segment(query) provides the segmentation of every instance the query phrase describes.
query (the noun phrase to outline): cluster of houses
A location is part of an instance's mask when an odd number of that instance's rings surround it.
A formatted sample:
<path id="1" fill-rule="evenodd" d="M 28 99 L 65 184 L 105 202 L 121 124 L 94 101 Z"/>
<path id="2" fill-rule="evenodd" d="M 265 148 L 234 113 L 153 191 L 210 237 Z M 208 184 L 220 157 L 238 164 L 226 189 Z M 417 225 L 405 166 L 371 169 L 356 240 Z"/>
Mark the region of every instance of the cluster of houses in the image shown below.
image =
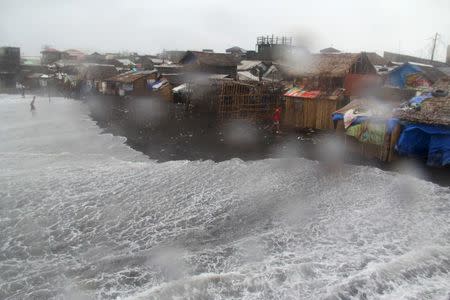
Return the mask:
<path id="1" fill-rule="evenodd" d="M 242 118 L 254 120 L 270 120 L 275 107 L 282 107 L 283 113 L 281 123 L 285 130 L 302 129 L 333 130 L 344 138 L 350 150 L 388 162 L 396 159 L 399 155 L 420 157 L 426 159 L 428 164 L 434 166 L 450 165 L 450 46 L 446 63 L 394 53 L 386 52 L 381 56 L 372 52 L 344 53 L 332 47 L 324 49 L 317 53 L 311 53 L 306 49 L 292 46 L 292 39 L 285 37 L 264 36 L 257 39 L 256 50 L 249 51 L 236 46 L 220 54 L 208 49 L 200 51 L 167 51 L 157 56 L 126 53 L 87 54 L 73 49 L 61 51 L 51 48 L 44 49 L 39 60 L 20 57 L 20 48 L 0 47 L 0 88 L 13 88 L 18 82 L 29 88 L 55 87 L 67 96 L 81 98 L 91 94 L 103 94 L 125 99 L 148 96 L 160 98 L 170 102 L 184 103 L 188 107 L 215 114 L 221 119 Z"/>

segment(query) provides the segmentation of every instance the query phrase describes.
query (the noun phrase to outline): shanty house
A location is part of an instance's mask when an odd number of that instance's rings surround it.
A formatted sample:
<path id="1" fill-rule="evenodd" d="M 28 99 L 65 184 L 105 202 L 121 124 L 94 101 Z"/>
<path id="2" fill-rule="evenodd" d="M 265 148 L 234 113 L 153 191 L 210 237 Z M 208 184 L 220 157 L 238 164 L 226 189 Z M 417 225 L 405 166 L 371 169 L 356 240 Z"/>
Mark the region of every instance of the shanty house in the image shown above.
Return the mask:
<path id="1" fill-rule="evenodd" d="M 94 64 L 89 63 L 85 63 L 77 66 L 78 74 L 78 80 L 80 80 L 90 87 L 96 89 L 94 90 L 100 91 L 102 87 L 101 84 L 104 79 L 110 78 L 118 73 L 114 65 L 110 65 Z"/>
<path id="2" fill-rule="evenodd" d="M 61 53 L 61 57 L 62 59 L 75 60 L 82 60 L 84 59 L 86 55 L 82 51 L 75 49 L 69 49 L 67 50 L 66 50 Z"/>
<path id="3" fill-rule="evenodd" d="M 134 64 L 135 62 L 137 68 L 141 70 L 153 70 L 154 68 L 154 63 L 152 59 L 148 56 L 139 56 L 134 60 Z"/>
<path id="4" fill-rule="evenodd" d="M 89 62 L 96 63 L 102 63 L 106 58 L 106 56 L 101 54 L 97 52 L 95 52 L 93 53 L 85 56 L 85 60 Z"/>
<path id="5" fill-rule="evenodd" d="M 333 123 L 329 116 L 340 106 L 343 99 L 343 89 L 337 89 L 331 94 L 327 94 L 323 93 L 319 90 L 305 90 L 295 87 L 286 92 L 284 95 L 285 99 L 285 111 L 284 118 L 282 122 L 284 126 L 293 128 L 304 129 L 308 128 L 315 129 L 325 130 L 333 128 Z"/>
<path id="6" fill-rule="evenodd" d="M 282 80 L 283 80 L 283 75 L 280 71 L 276 65 L 271 65 L 264 73 L 262 77 L 262 80 L 265 81 L 278 82 Z"/>
<path id="7" fill-rule="evenodd" d="M 223 74 L 230 75 L 234 78 L 236 77 L 237 71 L 238 60 L 234 56 L 230 54 L 220 53 L 208 53 L 196 51 L 187 51 L 186 53 L 180 61 L 180 64 L 184 65 L 185 69 L 190 72 L 198 73 L 217 74 Z"/>
<path id="8" fill-rule="evenodd" d="M 11 87 L 15 86 L 17 77 L 20 67 L 20 48 L 16 47 L 0 47 L 0 88 L 5 87 Z"/>
<path id="9" fill-rule="evenodd" d="M 449 93 L 450 87 L 450 80 L 447 78 L 447 89 L 440 87 L 432 93 L 422 95 L 411 99 L 408 103 L 413 107 L 406 107 L 396 110 L 394 115 L 400 123 L 402 130 L 396 145 L 396 150 L 400 155 L 425 159 L 428 165 L 436 167 L 450 166 L 450 97 Z"/>
<path id="10" fill-rule="evenodd" d="M 107 94 L 111 94 L 123 96 L 127 95 L 138 96 L 142 96 L 149 95 L 151 91 L 148 87 L 147 81 L 151 80 L 156 81 L 158 75 L 156 70 L 151 71 L 131 71 L 119 74 L 110 78 L 106 79 L 104 83 L 102 88 L 103 92 Z"/>
<path id="11" fill-rule="evenodd" d="M 31 89 L 36 88 L 41 86 L 42 78 L 46 75 L 50 73 L 48 67 L 40 64 L 40 57 L 21 57 L 20 73 L 19 78 L 20 78 L 19 82 L 22 82 L 26 87 Z"/>
<path id="12" fill-rule="evenodd" d="M 45 48 L 45 49 L 41 51 L 41 64 L 46 65 L 51 64 L 61 59 L 62 59 L 62 52 L 59 51 L 53 48 Z"/>
<path id="13" fill-rule="evenodd" d="M 390 118 L 392 117 L 392 106 L 378 101 L 370 97 L 364 97 L 362 98 L 356 98 L 346 105 L 333 113 L 331 117 L 335 126 L 336 132 L 339 136 L 343 137 L 345 145 L 345 150 L 353 156 L 354 155 L 371 159 L 377 159 L 381 161 L 392 161 L 394 153 L 393 149 L 398 137 L 398 133 L 388 126 Z"/>
<path id="14" fill-rule="evenodd" d="M 375 69 L 367 57 L 364 53 L 357 54 L 345 53 L 340 54 L 314 54 L 304 60 L 293 66 L 288 74 L 294 79 L 295 86 L 284 95 L 286 102 L 284 125 L 289 127 L 321 129 L 332 129 L 333 125 L 330 119 L 331 114 L 341 106 L 345 96 L 356 94 L 360 90 L 364 89 L 365 85 L 371 85 L 374 81 L 379 80 Z"/>
<path id="15" fill-rule="evenodd" d="M 245 119 L 254 121 L 259 120 L 268 120 L 275 109 L 281 104 L 282 98 L 282 86 L 269 83 L 257 82 L 242 82 L 224 79 L 225 80 L 218 80 L 215 85 L 217 89 L 216 93 L 215 108 L 218 115 L 219 119 L 223 120 L 230 119 Z"/>
<path id="16" fill-rule="evenodd" d="M 241 47 L 235 46 L 227 49 L 226 49 L 225 53 L 231 54 L 235 56 L 240 58 L 245 56 L 247 51 Z"/>
<path id="17" fill-rule="evenodd" d="M 296 85 L 305 87 L 314 90 L 319 90 L 330 94 L 338 88 L 345 88 L 345 94 L 348 96 L 353 95 L 359 92 L 367 86 L 373 84 L 379 80 L 376 70 L 365 53 L 361 53 L 348 53 L 326 54 L 313 54 L 305 57 L 288 66 L 284 65 L 280 65 L 286 75 L 294 80 Z"/>
<path id="18" fill-rule="evenodd" d="M 253 60 L 242 60 L 237 67 L 238 75 L 238 79 L 244 81 L 260 81 L 262 78 L 265 72 L 267 71 L 268 67 L 266 64 L 261 61 Z"/>
<path id="19" fill-rule="evenodd" d="M 127 58 L 118 58 L 120 59 L 115 59 L 123 66 L 118 68 L 120 69 L 118 70 L 123 71 L 127 71 L 132 69 L 136 67 L 136 64 L 134 62 Z"/>
<path id="20" fill-rule="evenodd" d="M 185 56 L 186 52 L 187 51 L 173 50 L 166 50 L 162 53 L 161 58 L 164 60 L 168 60 L 175 63 L 179 63 L 181 59 Z M 164 61 L 163 62 L 164 64 Z"/>

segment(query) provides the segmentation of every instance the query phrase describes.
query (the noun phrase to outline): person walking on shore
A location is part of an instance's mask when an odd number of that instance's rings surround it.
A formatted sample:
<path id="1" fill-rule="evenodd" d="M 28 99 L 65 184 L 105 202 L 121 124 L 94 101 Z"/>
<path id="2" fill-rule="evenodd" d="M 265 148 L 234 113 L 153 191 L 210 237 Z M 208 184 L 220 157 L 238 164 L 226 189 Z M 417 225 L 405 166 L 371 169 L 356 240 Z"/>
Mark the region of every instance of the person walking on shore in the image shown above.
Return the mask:
<path id="1" fill-rule="evenodd" d="M 35 97 L 34 95 L 33 99 L 30 104 L 30 111 L 33 111 L 31 112 L 35 111 L 36 107 L 35 109 L 34 103 L 35 101 Z"/>

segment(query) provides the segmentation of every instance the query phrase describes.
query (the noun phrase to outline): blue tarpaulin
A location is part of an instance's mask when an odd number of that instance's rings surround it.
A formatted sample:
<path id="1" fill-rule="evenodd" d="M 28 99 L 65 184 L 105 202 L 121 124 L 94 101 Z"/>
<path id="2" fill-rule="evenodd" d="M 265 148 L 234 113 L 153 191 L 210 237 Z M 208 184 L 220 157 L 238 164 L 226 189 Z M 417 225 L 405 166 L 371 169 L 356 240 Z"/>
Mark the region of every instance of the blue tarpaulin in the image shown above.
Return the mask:
<path id="1" fill-rule="evenodd" d="M 417 96 L 416 96 L 412 98 L 408 101 L 410 105 L 421 105 L 422 102 L 427 99 L 433 97 L 431 93 L 424 93 L 424 94 Z"/>
<path id="2" fill-rule="evenodd" d="M 380 123 L 381 122 L 385 122 L 385 119 L 380 117 L 370 116 L 358 116 L 352 121 L 351 125 L 356 125 L 364 122 L 368 120 L 373 121 L 371 122 L 376 122 Z M 336 113 L 332 115 L 332 120 L 335 121 L 343 120 L 344 115 L 340 113 Z"/>
<path id="3" fill-rule="evenodd" d="M 343 114 L 339 113 L 335 113 L 333 114 L 332 115 L 332 120 L 335 121 L 343 120 Z"/>
<path id="4" fill-rule="evenodd" d="M 412 74 L 423 73 L 422 69 L 418 66 L 407 63 L 404 64 L 391 71 L 388 75 L 387 80 L 387 84 L 391 85 L 396 87 L 403 88 L 406 86 L 407 77 Z"/>
<path id="5" fill-rule="evenodd" d="M 401 134 L 396 146 L 396 150 L 400 155 L 424 158 L 427 159 L 427 164 L 431 166 L 441 166 L 450 165 L 450 127 L 426 125 L 422 124 L 406 124 Z"/>

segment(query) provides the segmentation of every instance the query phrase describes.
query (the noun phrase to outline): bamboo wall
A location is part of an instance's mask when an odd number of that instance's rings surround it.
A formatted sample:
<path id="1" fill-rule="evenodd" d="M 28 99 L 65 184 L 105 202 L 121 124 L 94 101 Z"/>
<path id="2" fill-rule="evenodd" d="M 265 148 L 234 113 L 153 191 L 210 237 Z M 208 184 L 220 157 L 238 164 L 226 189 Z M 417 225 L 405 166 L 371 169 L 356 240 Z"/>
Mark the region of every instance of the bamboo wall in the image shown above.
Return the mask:
<path id="1" fill-rule="evenodd" d="M 283 124 L 289 127 L 302 128 L 308 128 L 325 130 L 334 128 L 331 116 L 332 113 L 337 110 L 337 101 L 328 99 L 305 99 L 289 97 L 286 97 L 285 108 L 285 112 Z"/>
<path id="2" fill-rule="evenodd" d="M 228 82 L 223 82 L 219 88 L 219 94 L 217 98 L 217 111 L 220 119 L 227 119 L 231 118 L 238 119 L 261 120 L 270 118 L 271 115 L 275 109 L 281 102 L 281 92 L 276 91 L 270 86 L 261 86 Z"/>

